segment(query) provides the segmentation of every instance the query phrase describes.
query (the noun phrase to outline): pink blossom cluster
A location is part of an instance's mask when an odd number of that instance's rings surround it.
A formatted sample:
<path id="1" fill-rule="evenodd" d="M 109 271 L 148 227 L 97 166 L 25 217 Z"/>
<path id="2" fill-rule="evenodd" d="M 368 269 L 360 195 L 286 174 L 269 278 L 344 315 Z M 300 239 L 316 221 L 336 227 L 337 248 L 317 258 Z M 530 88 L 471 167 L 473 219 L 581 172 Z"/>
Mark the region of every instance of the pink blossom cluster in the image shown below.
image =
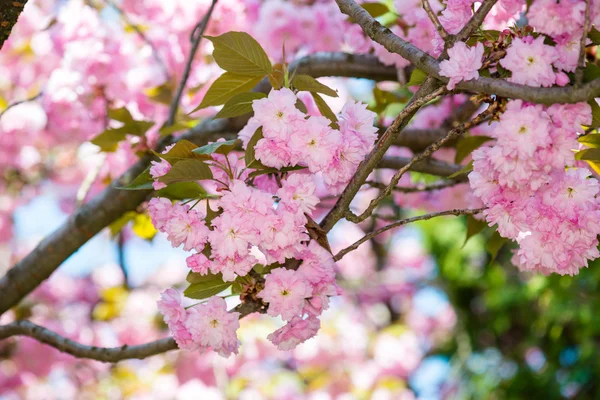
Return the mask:
<path id="1" fill-rule="evenodd" d="M 463 42 L 458 42 L 453 47 L 448 50 L 449 59 L 445 60 L 440 63 L 440 75 L 451 78 L 447 86 L 449 90 L 453 90 L 458 82 L 463 81 L 467 81 L 473 79 L 477 79 L 479 76 L 478 70 L 482 67 L 482 60 L 484 48 L 480 41 L 473 47 L 469 47 Z"/>
<path id="2" fill-rule="evenodd" d="M 224 357 L 229 357 L 232 353 L 237 354 L 239 345 L 236 332 L 239 327 L 239 312 L 227 312 L 225 300 L 217 296 L 213 296 L 205 303 L 196 305 L 186 309 L 183 305 L 183 295 L 176 289 L 171 288 L 166 290 L 161 294 L 161 298 L 158 302 L 158 307 L 164 318 L 165 323 L 169 326 L 170 331 L 180 348 L 188 350 L 203 350 L 211 349 Z"/>
<path id="3" fill-rule="evenodd" d="M 493 146 L 484 146 L 473 152 L 473 171 L 468 176 L 475 195 L 480 198 L 488 209 L 483 213 L 490 225 L 496 224 L 501 236 L 517 241 L 520 247 L 514 260 L 521 270 L 537 270 L 543 273 L 576 274 L 588 261 L 599 257 L 597 236 L 600 232 L 600 210 L 596 196 L 598 192 L 598 182 L 586 168 L 574 168 L 575 163 L 573 150 L 578 147 L 577 136 L 582 130 L 581 125 L 589 125 L 591 121 L 591 110 L 588 104 L 542 106 L 529 104 L 516 100 L 508 103 L 506 110 L 490 133 L 497 141 Z"/>
<path id="4" fill-rule="evenodd" d="M 268 337 L 282 349 L 289 349 L 313 336 L 319 328 L 318 317 L 329 305 L 329 296 L 338 295 L 340 290 L 335 283 L 334 263 L 330 253 L 314 241 L 310 241 L 306 229 L 307 219 L 319 201 L 312 174 L 296 173 L 287 176 L 275 194 L 253 187 L 238 179 L 230 180 L 217 203 L 219 214 L 206 226 L 204 213 L 181 203 L 174 203 L 165 198 L 154 198 L 149 202 L 148 211 L 156 228 L 167 235 L 168 239 L 175 248 L 183 244 L 184 250 L 197 252 L 187 258 L 187 265 L 193 271 L 202 275 L 221 273 L 224 281 L 234 281 L 237 276 L 245 276 L 259 262 L 253 249 L 258 249 L 268 264 L 284 263 L 286 259 L 297 259 L 302 261 L 297 271 L 283 268 L 274 268 L 266 277 L 265 286 L 258 296 L 269 303 L 268 314 L 272 316 L 280 316 L 289 323 Z M 201 316 L 192 316 L 186 319 L 188 325 L 173 323 L 170 330 L 181 345 L 187 348 L 190 343 L 198 343 L 193 338 L 195 332 L 201 332 L 194 323 Z M 166 312 L 181 312 L 181 307 L 167 307 Z M 358 129 L 356 120 L 348 119 L 347 123 Z M 209 342 L 209 347 L 219 346 Z"/>
<path id="5" fill-rule="evenodd" d="M 377 134 L 377 129 L 373 124 L 376 114 L 368 110 L 365 104 L 351 101 L 345 104 L 339 115 L 339 129 L 332 128 L 330 120 L 322 116 L 307 116 L 295 106 L 299 98 L 289 89 L 284 88 L 279 90 L 272 90 L 267 98 L 253 101 L 254 115 L 239 135 L 243 138 L 249 138 L 258 128 L 262 128 L 263 137 L 257 143 L 255 148 L 256 158 L 263 164 L 270 167 L 279 168 L 298 165 L 307 167 L 311 173 L 321 175 L 326 185 L 332 193 L 339 194 L 367 153 L 371 150 Z"/>

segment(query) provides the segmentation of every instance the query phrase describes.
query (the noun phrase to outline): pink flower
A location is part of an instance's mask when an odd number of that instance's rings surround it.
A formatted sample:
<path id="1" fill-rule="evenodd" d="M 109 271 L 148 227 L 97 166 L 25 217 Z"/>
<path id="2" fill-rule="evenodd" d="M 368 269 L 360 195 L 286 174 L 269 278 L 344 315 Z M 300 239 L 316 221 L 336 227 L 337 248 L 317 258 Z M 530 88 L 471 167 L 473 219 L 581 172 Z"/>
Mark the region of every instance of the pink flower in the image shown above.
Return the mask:
<path id="1" fill-rule="evenodd" d="M 442 13 L 439 19 L 440 22 L 447 32 L 451 34 L 456 34 L 460 32 L 460 31 L 470 19 L 472 15 L 471 7 L 461 7 L 463 6 L 452 7 L 449 5 Z"/>
<path id="2" fill-rule="evenodd" d="M 528 23 L 538 31 L 554 37 L 564 34 L 568 34 L 581 36 L 586 7 L 585 1 L 579 0 L 565 0 L 558 2 L 554 0 L 534 0 L 529 8 L 527 15 Z"/>
<path id="3" fill-rule="evenodd" d="M 217 296 L 213 296 L 205 303 L 194 307 L 195 312 L 190 314 L 185 324 L 191 335 L 195 343 L 205 348 L 210 348 L 223 357 L 228 357 L 233 353 L 238 354 L 239 342 L 236 332 L 239 327 L 239 312 L 227 312 L 226 303 L 224 299 Z"/>
<path id="4" fill-rule="evenodd" d="M 213 254 L 221 258 L 233 257 L 237 255 L 244 256 L 248 254 L 249 240 L 252 235 L 249 230 L 248 225 L 255 221 L 248 221 L 235 218 L 228 212 L 225 212 L 214 219 L 212 223 L 214 230 L 209 233 L 209 238 L 212 248 Z"/>
<path id="5" fill-rule="evenodd" d="M 179 290 L 171 288 L 166 290 L 161 294 L 161 298 L 157 304 L 159 310 L 163 315 L 165 322 L 169 326 L 169 330 L 174 339 L 177 343 L 179 348 L 187 350 L 196 350 L 197 346 L 192 339 L 191 335 L 185 326 L 188 318 L 189 314 L 182 305 L 183 297 Z"/>
<path id="6" fill-rule="evenodd" d="M 290 147 L 300 161 L 308 167 L 310 171 L 314 173 L 319 171 L 326 167 L 332 160 L 332 150 L 336 148 L 340 140 L 339 131 L 333 129 L 329 127 L 330 122 L 327 118 L 320 116 L 313 116 L 305 121 L 301 133 L 294 135 L 290 138 Z"/>
<path id="7" fill-rule="evenodd" d="M 156 191 L 166 187 L 167 185 L 163 183 L 158 181 L 158 178 L 167 174 L 171 168 L 171 164 L 166 160 L 162 160 L 159 162 L 155 161 L 151 161 L 150 174 L 155 180 L 153 183 L 153 187 Z"/>
<path id="8" fill-rule="evenodd" d="M 445 60 L 440 63 L 440 75 L 450 78 L 447 88 L 452 91 L 458 82 L 471 80 L 479 77 L 478 71 L 482 66 L 482 59 L 484 51 L 483 46 L 479 41 L 475 47 L 469 47 L 463 42 L 457 42 L 452 48 L 448 50 L 449 60 Z"/>
<path id="9" fill-rule="evenodd" d="M 501 66 L 511 71 L 513 75 L 508 80 L 512 82 L 537 87 L 541 86 L 548 87 L 554 85 L 556 78 L 551 65 L 559 58 L 555 48 L 544 44 L 544 37 L 540 36 L 536 40 L 531 37 L 522 38 L 514 38 L 504 58 L 500 60 Z"/>
<path id="10" fill-rule="evenodd" d="M 163 232 L 173 210 L 173 206 L 172 201 L 166 198 L 156 197 L 150 200 L 148 204 L 148 212 L 156 229 Z"/>
<path id="11" fill-rule="evenodd" d="M 311 296 L 312 292 L 309 284 L 301 274 L 295 271 L 282 268 L 276 268 L 270 272 L 270 274 L 266 276 L 264 289 L 257 295 L 270 304 L 266 313 L 271 316 L 276 316 L 281 315 L 283 319 L 289 321 L 298 316 L 304 306 L 305 299 Z"/>
<path id="12" fill-rule="evenodd" d="M 213 262 L 209 259 L 202 253 L 198 253 L 190 256 L 186 258 L 186 263 L 188 267 L 194 272 L 204 275 L 208 274 L 209 269 L 212 269 Z"/>
<path id="13" fill-rule="evenodd" d="M 352 135 L 361 142 L 364 147 L 370 149 L 377 137 L 377 129 L 374 125 L 374 121 L 377 115 L 373 112 L 367 109 L 367 105 L 363 103 L 351 101 L 348 101 L 344 106 L 341 111 L 339 118 L 340 131 L 342 132 L 342 139 L 347 140 L 347 135 Z"/>
<path id="14" fill-rule="evenodd" d="M 207 241 L 209 232 L 210 232 L 203 219 L 205 215 L 195 208 L 190 210 L 188 205 L 182 205 L 179 203 L 174 206 L 169 218 L 164 227 L 164 231 L 168 236 L 167 238 L 174 247 L 179 247 L 182 243 L 184 251 L 189 251 L 193 249 L 197 251 L 202 251 Z"/>
<path id="15" fill-rule="evenodd" d="M 277 191 L 277 195 L 280 199 L 280 206 L 284 206 L 292 212 L 292 213 L 311 214 L 319 202 L 319 198 L 315 195 L 316 189 L 313 177 L 308 174 L 295 173 L 288 176 L 288 178 L 282 183 L 282 187 Z"/>
<path id="16" fill-rule="evenodd" d="M 254 118 L 263 128 L 263 134 L 265 138 L 286 140 L 293 129 L 296 122 L 303 119 L 304 115 L 295 106 L 297 98 L 293 92 L 287 88 L 283 88 L 279 90 L 272 90 L 269 94 L 268 98 L 261 99 L 253 101 Z"/>
<path id="17" fill-rule="evenodd" d="M 320 327 L 320 323 L 319 319 L 313 316 L 303 319 L 300 317 L 295 317 L 284 326 L 283 327 L 268 335 L 267 337 L 272 343 L 276 345 L 279 350 L 285 351 L 294 349 L 298 344 L 303 343 L 316 335 Z"/>

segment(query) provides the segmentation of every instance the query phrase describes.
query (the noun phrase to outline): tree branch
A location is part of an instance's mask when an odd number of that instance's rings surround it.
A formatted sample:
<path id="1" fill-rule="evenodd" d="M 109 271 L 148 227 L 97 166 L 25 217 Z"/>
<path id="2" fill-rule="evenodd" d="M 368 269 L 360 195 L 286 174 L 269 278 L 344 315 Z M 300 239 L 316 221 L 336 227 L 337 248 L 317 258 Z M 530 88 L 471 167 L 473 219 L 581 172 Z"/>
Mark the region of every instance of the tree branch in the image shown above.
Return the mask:
<path id="1" fill-rule="evenodd" d="M 432 159 L 428 159 L 412 164 L 411 170 L 416 172 L 425 173 L 437 176 L 448 177 L 460 171 L 464 167 L 456 164 L 452 164 Z M 377 168 L 399 169 L 403 168 L 410 163 L 412 159 L 407 157 L 385 157 L 378 163 Z M 468 179 L 465 173 L 453 178 L 456 182 L 464 182 Z"/>
<path id="2" fill-rule="evenodd" d="M 442 39 L 446 40 L 447 39 L 449 35 L 448 34 L 440 22 L 436 14 L 432 9 L 429 0 L 422 0 L 422 5 L 434 26 L 442 38 Z"/>
<path id="3" fill-rule="evenodd" d="M 454 42 L 459 41 L 464 41 L 470 37 L 479 27 L 483 22 L 485 18 L 491 10 L 498 0 L 484 0 L 473 16 L 469 21 L 454 38 Z"/>
<path id="4" fill-rule="evenodd" d="M 391 194 L 392 190 L 398 183 L 402 176 L 415 164 L 420 161 L 424 160 L 430 156 L 447 142 L 451 140 L 456 139 L 466 131 L 493 117 L 499 107 L 498 103 L 493 103 L 484 111 L 472 120 L 450 131 L 447 135 L 430 145 L 421 153 L 414 156 L 411 161 L 397 171 L 392 178 L 389 185 L 375 198 L 369 204 L 362 214 L 356 215 L 348 209 L 344 216 L 351 222 L 358 223 L 363 221 L 370 216 L 383 199 Z"/>
<path id="5" fill-rule="evenodd" d="M 454 186 L 458 184 L 463 183 L 455 180 L 449 180 L 427 185 L 422 184 L 411 187 L 402 187 L 394 186 L 391 190 L 402 193 L 411 193 L 426 192 L 440 190 Z M 365 184 L 373 188 L 377 188 L 383 190 L 388 186 L 383 183 L 375 181 L 366 181 Z"/>
<path id="6" fill-rule="evenodd" d="M 152 159 L 150 155 L 143 157 L 109 187 L 73 213 L 64 224 L 38 244 L 34 250 L 16 264 L 0 281 L 0 315 L 15 305 L 54 272 L 59 265 L 90 239 L 104 228 L 128 211 L 134 210 L 152 194 L 151 190 L 130 191 L 117 189 L 116 186 L 122 186 L 130 182 L 148 167 Z M 394 68 L 384 67 L 372 56 L 354 56 L 340 53 L 328 54 L 321 53 L 312 55 L 292 64 L 301 73 L 311 73 L 313 77 L 342 75 L 361 77 L 365 71 L 371 71 L 370 78 L 381 80 L 393 80 L 397 76 Z M 199 145 L 205 144 L 209 141 L 218 139 L 219 135 L 242 127 L 237 120 L 207 119 L 184 134 L 181 138 L 190 140 Z M 178 139 L 170 137 L 160 143 L 156 150 L 160 151 Z M 329 63 L 333 63 L 331 71 L 328 68 Z"/>
<path id="7" fill-rule="evenodd" d="M 585 102 L 596 97 L 600 97 L 600 79 L 596 79 L 580 86 L 540 88 L 527 86 L 513 83 L 500 79 L 481 77 L 477 79 L 459 83 L 456 88 L 471 92 L 492 94 L 502 97 L 520 99 L 540 104 Z M 336 0 L 341 11 L 349 16 L 362 27 L 364 32 L 372 39 L 383 46 L 391 52 L 399 54 L 421 70 L 447 84 L 448 79 L 439 75 L 439 62 L 412 44 L 400 38 L 373 18 L 369 13 L 352 0 Z"/>
<path id="8" fill-rule="evenodd" d="M 174 125 L 180 101 L 186 86 L 194 59 L 200 43 L 214 9 L 218 0 L 212 0 L 211 4 L 209 9 L 202 19 L 195 27 L 192 32 L 191 37 L 192 47 L 188 56 L 181 80 L 171 104 L 166 125 L 169 126 Z"/>
<path id="9" fill-rule="evenodd" d="M 0 49 L 2 49 L 4 43 L 9 37 L 13 27 L 16 23 L 20 14 L 23 11 L 24 7 L 28 0 L 0 0 Z"/>
<path id="10" fill-rule="evenodd" d="M 343 256 L 352 251 L 357 249 L 361 244 L 377 236 L 378 235 L 391 229 L 417 221 L 426 220 L 441 216 L 453 215 L 457 216 L 462 215 L 473 215 L 485 210 L 485 206 L 484 208 L 474 209 L 455 209 L 418 216 L 401 220 L 383 227 L 368 234 L 363 237 L 348 247 L 341 250 L 334 257 L 334 261 L 339 261 Z"/>
<path id="11" fill-rule="evenodd" d="M 6 339 L 13 336 L 27 336 L 53 347 L 62 352 L 67 353 L 79 358 L 83 358 L 92 359 L 103 362 L 115 363 L 127 359 L 143 359 L 155 355 L 178 349 L 177 345 L 174 339 L 170 337 L 151 342 L 145 344 L 130 346 L 126 345 L 112 348 L 108 348 L 85 345 L 64 337 L 57 333 L 48 329 L 26 320 L 21 320 L 0 326 L 0 340 Z M 264 305 L 260 302 L 254 301 L 247 301 L 236 306 L 233 311 L 240 312 L 240 319 L 252 313 L 265 311 Z"/>

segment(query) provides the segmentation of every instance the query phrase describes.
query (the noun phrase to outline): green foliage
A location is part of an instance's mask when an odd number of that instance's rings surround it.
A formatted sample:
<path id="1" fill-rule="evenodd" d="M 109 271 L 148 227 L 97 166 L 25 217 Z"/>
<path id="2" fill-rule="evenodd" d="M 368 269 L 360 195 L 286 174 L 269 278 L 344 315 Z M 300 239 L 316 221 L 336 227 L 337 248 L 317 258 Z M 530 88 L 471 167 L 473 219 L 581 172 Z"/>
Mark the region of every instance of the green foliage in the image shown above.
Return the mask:
<path id="1" fill-rule="evenodd" d="M 249 76 L 264 76 L 270 74 L 273 70 L 272 66 L 266 53 L 257 41 L 248 34 L 244 32 L 228 32 L 217 37 L 205 36 L 214 44 L 214 49 L 213 56 L 217 64 L 223 69 L 235 74 Z"/>
<path id="2" fill-rule="evenodd" d="M 476 149 L 485 143 L 493 139 L 493 138 L 486 136 L 468 136 L 464 137 L 457 143 L 456 148 L 455 163 L 460 163 Z"/>
<path id="3" fill-rule="evenodd" d="M 256 162 L 255 155 L 255 148 L 256 144 L 259 140 L 263 138 L 262 128 L 258 128 L 248 143 L 246 148 L 245 157 L 245 162 L 247 167 L 251 167 L 252 164 Z"/>
<path id="4" fill-rule="evenodd" d="M 336 91 L 321 83 L 315 79 L 310 76 L 301 74 L 294 76 L 291 82 L 292 86 L 301 91 L 307 91 L 313 93 L 319 93 L 324 94 L 331 97 L 339 97 Z"/>
<path id="5" fill-rule="evenodd" d="M 169 184 L 179 182 L 197 181 L 198 180 L 212 179 L 212 173 L 208 165 L 201 160 L 193 159 L 188 159 L 186 160 L 180 161 L 173 165 L 169 172 L 158 179 L 161 183 Z"/>
<path id="6" fill-rule="evenodd" d="M 202 275 L 198 273 L 190 272 L 186 278 L 190 285 L 184 290 L 184 295 L 189 298 L 202 300 L 218 294 L 230 287 L 234 282 L 223 282 L 222 273 Z"/>
<path id="7" fill-rule="evenodd" d="M 331 126 L 336 129 L 340 128 L 339 127 L 337 118 L 334 113 L 329 106 L 323 99 L 320 95 L 314 92 L 311 92 L 311 96 L 312 96 L 315 102 L 320 113 L 327 118 L 332 122 Z"/>
<path id="8" fill-rule="evenodd" d="M 216 142 L 197 148 L 191 151 L 195 154 L 210 155 L 214 153 L 218 154 L 227 155 L 238 146 L 242 144 L 240 139 L 232 139 L 232 140 Z"/>
<path id="9" fill-rule="evenodd" d="M 256 76 L 238 75 L 228 72 L 227 72 L 222 75 L 213 83 L 204 97 L 200 105 L 191 112 L 194 112 L 205 107 L 221 105 L 225 103 L 234 96 L 241 93 L 248 92 L 251 90 L 262 80 L 263 76 Z"/>
<path id="10" fill-rule="evenodd" d="M 262 93 L 254 92 L 248 92 L 246 93 L 241 93 L 234 96 L 225 102 L 224 107 L 217 113 L 216 118 L 230 118 L 240 116 L 249 113 L 253 111 L 252 106 L 253 101 L 266 97 L 266 95 Z"/>

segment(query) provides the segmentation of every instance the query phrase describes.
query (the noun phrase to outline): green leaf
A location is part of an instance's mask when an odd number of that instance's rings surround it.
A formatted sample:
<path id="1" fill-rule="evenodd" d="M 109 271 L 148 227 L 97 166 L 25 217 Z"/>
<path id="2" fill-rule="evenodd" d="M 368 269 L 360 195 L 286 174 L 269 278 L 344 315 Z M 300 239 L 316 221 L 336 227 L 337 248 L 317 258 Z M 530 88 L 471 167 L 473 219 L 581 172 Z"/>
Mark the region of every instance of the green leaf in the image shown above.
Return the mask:
<path id="1" fill-rule="evenodd" d="M 92 143 L 100 147 L 101 150 L 105 152 L 113 152 L 117 150 L 119 142 L 125 140 L 127 134 L 127 130 L 124 126 L 120 128 L 111 128 L 107 129 L 91 140 L 91 144 Z"/>
<path id="2" fill-rule="evenodd" d="M 167 187 L 157 191 L 157 196 L 161 197 L 165 197 L 174 200 L 178 200 L 191 199 L 201 197 L 207 194 L 206 190 L 202 186 L 195 182 L 179 182 L 168 185 Z"/>
<path id="3" fill-rule="evenodd" d="M 415 86 L 421 85 L 424 82 L 428 75 L 423 71 L 419 69 L 414 69 L 411 75 L 409 82 L 405 85 L 406 87 Z"/>
<path id="4" fill-rule="evenodd" d="M 192 151 L 199 147 L 189 141 L 182 139 L 177 142 L 168 152 L 164 154 L 156 152 L 153 153 L 161 158 L 166 160 L 172 165 L 176 164 L 179 161 L 189 159 L 210 159 L 209 156 L 197 154 Z"/>
<path id="5" fill-rule="evenodd" d="M 291 82 L 294 87 L 300 91 L 307 91 L 311 92 L 324 94 L 331 97 L 339 97 L 336 91 L 321 83 L 312 77 L 307 75 L 295 75 Z"/>
<path id="6" fill-rule="evenodd" d="M 586 134 L 588 135 L 581 136 L 578 138 L 578 142 L 583 144 L 589 147 L 598 148 L 600 148 L 600 134 Z"/>
<path id="7" fill-rule="evenodd" d="M 583 81 L 585 82 L 589 82 L 594 80 L 600 78 L 600 67 L 592 63 L 588 63 L 585 68 L 583 72 Z"/>
<path id="8" fill-rule="evenodd" d="M 107 113 L 109 119 L 115 120 L 124 123 L 130 122 L 134 120 L 129 111 L 126 107 L 120 107 L 122 108 L 113 109 L 109 109 Z"/>
<path id="9" fill-rule="evenodd" d="M 200 105 L 193 110 L 192 113 L 200 109 L 210 106 L 217 106 L 225 103 L 234 96 L 241 93 L 249 92 L 261 81 L 262 77 L 240 75 L 236 75 L 227 71 L 217 79 L 211 86 L 205 95 Z"/>
<path id="10" fill-rule="evenodd" d="M 504 245 L 507 241 L 507 239 L 500 236 L 500 235 L 496 230 L 494 232 L 488 241 L 486 245 L 486 249 L 490 256 L 490 264 L 495 260 L 500 250 Z"/>
<path id="11" fill-rule="evenodd" d="M 323 98 L 314 92 L 310 92 L 321 114 L 327 118 L 332 122 L 331 126 L 335 129 L 339 129 L 337 118 L 327 103 L 323 99 Z"/>
<path id="12" fill-rule="evenodd" d="M 592 27 L 588 34 L 588 38 L 592 41 L 592 43 L 596 45 L 600 45 L 600 31 L 594 27 Z"/>
<path id="13" fill-rule="evenodd" d="M 464 174 L 467 174 L 473 170 L 473 163 L 472 161 L 470 162 L 460 170 L 448 176 L 448 178 L 453 179 L 458 177 Z"/>
<path id="14" fill-rule="evenodd" d="M 473 151 L 488 141 L 492 140 L 493 138 L 486 136 L 469 136 L 461 139 L 457 144 L 456 148 L 455 163 L 460 163 Z"/>
<path id="15" fill-rule="evenodd" d="M 241 93 L 236 95 L 231 98 L 225 103 L 223 108 L 216 114 L 215 118 L 230 118 L 240 116 L 249 113 L 253 111 L 252 105 L 254 100 L 261 99 L 267 97 L 264 93 L 254 92 L 249 92 L 245 93 Z"/>
<path id="16" fill-rule="evenodd" d="M 209 179 L 212 179 L 212 173 L 208 165 L 201 160 L 195 159 L 188 159 L 177 162 L 175 165 L 174 164 L 167 174 L 159 178 L 160 182 L 168 184 L 179 182 L 185 182 Z"/>
<path id="17" fill-rule="evenodd" d="M 150 174 L 150 167 L 148 167 L 130 183 L 123 187 L 117 187 L 118 189 L 129 190 L 142 190 L 153 189 L 152 184 L 154 181 Z"/>
<path id="18" fill-rule="evenodd" d="M 308 114 L 308 111 L 306 105 L 301 101 L 303 100 L 297 99 L 297 102 L 295 103 L 295 107 L 302 112 L 306 114 Z"/>
<path id="19" fill-rule="evenodd" d="M 160 136 L 167 136 L 180 131 L 189 129 L 190 127 L 187 123 L 177 122 L 175 124 L 168 126 L 164 126 L 160 128 L 159 132 Z"/>
<path id="20" fill-rule="evenodd" d="M 360 4 L 360 6 L 364 8 L 373 18 L 376 18 L 389 12 L 390 10 L 385 4 L 377 2 L 365 2 Z"/>
<path id="21" fill-rule="evenodd" d="M 245 157 L 245 162 L 247 167 L 251 167 L 250 166 L 255 159 L 255 150 L 254 148 L 258 141 L 263 138 L 262 127 L 259 127 L 254 134 L 248 143 L 246 148 Z"/>
<path id="22" fill-rule="evenodd" d="M 577 160 L 596 161 L 600 161 L 600 148 L 592 148 L 588 149 L 585 149 L 575 153 L 575 159 Z"/>
<path id="23" fill-rule="evenodd" d="M 479 220 L 475 218 L 471 215 L 467 215 L 467 231 L 465 240 L 462 247 L 464 247 L 470 238 L 476 235 L 482 231 L 487 225 L 486 220 Z"/>
<path id="24" fill-rule="evenodd" d="M 205 36 L 214 44 L 214 49 L 213 56 L 216 62 L 222 69 L 235 74 L 251 76 L 258 76 L 262 77 L 271 73 L 273 69 L 270 61 L 266 53 L 257 41 L 248 34 L 244 32 L 237 32 L 231 31 L 217 37 Z"/>
<path id="25" fill-rule="evenodd" d="M 589 127 L 594 129 L 600 127 L 600 107 L 597 102 L 593 99 L 588 102 L 588 103 L 591 107 L 592 111 L 592 125 Z"/>
<path id="26" fill-rule="evenodd" d="M 237 146 L 241 144 L 241 139 L 233 139 L 231 140 L 212 143 L 195 149 L 194 148 L 193 153 L 198 154 L 209 155 L 214 153 L 221 154 L 225 155 L 232 151 Z"/>
<path id="27" fill-rule="evenodd" d="M 185 289 L 184 294 L 186 297 L 194 299 L 205 299 L 218 294 L 231 286 L 234 282 L 224 282 L 221 273 L 215 275 L 211 274 L 206 275 L 202 275 L 195 273 L 190 273 L 186 279 L 191 283 L 189 287 Z"/>

